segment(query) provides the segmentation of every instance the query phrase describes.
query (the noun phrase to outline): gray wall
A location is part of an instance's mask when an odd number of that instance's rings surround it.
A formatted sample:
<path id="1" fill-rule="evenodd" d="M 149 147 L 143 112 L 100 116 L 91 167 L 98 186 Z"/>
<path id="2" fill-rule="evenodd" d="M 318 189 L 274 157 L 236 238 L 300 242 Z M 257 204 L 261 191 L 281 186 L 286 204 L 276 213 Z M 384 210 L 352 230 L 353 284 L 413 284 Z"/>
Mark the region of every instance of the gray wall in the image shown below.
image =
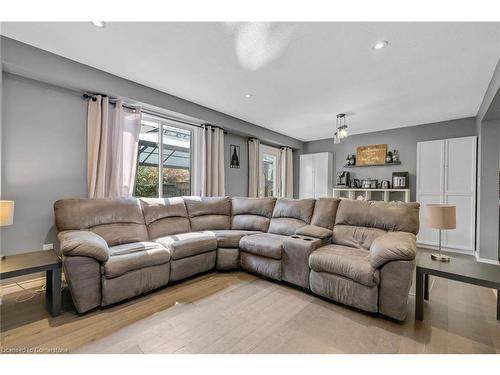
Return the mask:
<path id="1" fill-rule="evenodd" d="M 52 205 L 55 200 L 67 197 L 84 197 L 86 193 L 86 104 L 79 95 L 74 92 L 4 73 L 3 86 L 2 177 L 2 197 L 15 200 L 15 210 L 14 225 L 2 228 L 2 254 L 8 254 L 40 250 L 44 243 L 53 243 L 54 238 Z"/>
<path id="2" fill-rule="evenodd" d="M 410 176 L 411 199 L 415 201 L 416 187 L 416 164 L 417 142 L 440 139 L 476 135 L 476 127 L 474 118 L 461 119 L 402 128 L 349 136 L 339 144 L 333 144 L 333 138 L 305 143 L 302 153 L 309 153 L 329 151 L 334 153 L 334 178 L 336 178 L 336 171 L 348 170 L 352 178 L 362 179 L 371 177 L 380 180 L 392 180 L 392 172 L 401 171 L 408 171 Z M 343 168 L 347 155 L 356 153 L 356 147 L 371 144 L 387 144 L 389 150 L 398 149 L 402 164 L 398 166 L 378 166 L 347 169 Z"/>

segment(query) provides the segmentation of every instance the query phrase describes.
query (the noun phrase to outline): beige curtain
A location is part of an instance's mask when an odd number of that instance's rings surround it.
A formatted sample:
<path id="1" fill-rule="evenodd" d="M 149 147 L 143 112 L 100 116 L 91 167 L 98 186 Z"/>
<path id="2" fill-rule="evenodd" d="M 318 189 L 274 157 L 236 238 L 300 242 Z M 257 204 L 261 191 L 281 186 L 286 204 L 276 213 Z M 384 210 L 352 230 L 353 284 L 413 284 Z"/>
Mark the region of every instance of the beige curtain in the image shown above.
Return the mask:
<path id="1" fill-rule="evenodd" d="M 282 147 L 280 156 L 281 161 L 280 182 L 280 197 L 289 198 L 293 198 L 293 150 L 289 147 Z"/>
<path id="2" fill-rule="evenodd" d="M 201 170 L 200 176 L 201 180 L 197 185 L 201 187 L 200 196 L 221 196 L 225 195 L 225 188 L 224 184 L 225 180 L 224 165 L 224 131 L 222 129 L 208 125 L 205 125 L 201 132 L 201 138 L 199 146 L 198 144 L 199 152 L 198 160 L 196 163 Z"/>
<path id="3" fill-rule="evenodd" d="M 122 197 L 131 196 L 133 192 L 137 160 L 138 139 L 140 131 L 141 113 L 140 108 L 124 108 L 121 100 L 115 104 L 111 104 L 108 98 L 97 95 L 88 102 L 88 138 L 87 142 L 88 154 L 88 166 L 87 177 L 89 198 Z"/>
<path id="4" fill-rule="evenodd" d="M 260 160 L 260 142 L 257 138 L 252 138 L 248 140 L 248 149 L 249 159 L 248 166 L 249 164 L 248 185 L 248 193 L 249 197 L 258 197 L 259 192 L 260 174 L 261 165 Z"/>

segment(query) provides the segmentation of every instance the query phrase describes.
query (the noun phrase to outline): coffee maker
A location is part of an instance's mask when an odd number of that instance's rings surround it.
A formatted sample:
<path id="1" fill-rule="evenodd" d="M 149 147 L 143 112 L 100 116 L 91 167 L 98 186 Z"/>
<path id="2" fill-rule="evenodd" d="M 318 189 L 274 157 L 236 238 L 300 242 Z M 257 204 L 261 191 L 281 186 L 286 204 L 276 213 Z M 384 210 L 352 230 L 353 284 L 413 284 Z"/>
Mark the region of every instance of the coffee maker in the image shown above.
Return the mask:
<path id="1" fill-rule="evenodd" d="M 339 172 L 337 172 L 337 181 L 336 186 L 343 186 L 348 187 L 350 182 L 349 172 L 343 171 Z"/>

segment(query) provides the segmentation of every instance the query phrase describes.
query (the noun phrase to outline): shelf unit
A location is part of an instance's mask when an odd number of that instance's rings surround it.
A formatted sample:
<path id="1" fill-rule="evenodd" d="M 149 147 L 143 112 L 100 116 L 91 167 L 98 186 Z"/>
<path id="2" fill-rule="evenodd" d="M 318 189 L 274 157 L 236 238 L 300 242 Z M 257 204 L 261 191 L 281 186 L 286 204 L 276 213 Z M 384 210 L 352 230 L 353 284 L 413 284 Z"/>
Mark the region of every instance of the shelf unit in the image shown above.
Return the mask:
<path id="1" fill-rule="evenodd" d="M 403 163 L 399 162 L 394 162 L 390 163 L 375 164 L 363 165 L 344 165 L 344 168 L 359 168 L 367 167 L 386 166 L 391 166 L 400 165 Z"/>
<path id="2" fill-rule="evenodd" d="M 354 200 L 358 199 L 359 196 L 362 196 L 364 200 L 372 200 L 389 202 L 392 201 L 399 201 L 410 202 L 410 189 L 374 189 L 352 188 L 348 188 L 335 187 L 333 190 L 333 197 L 338 198 L 344 198 Z M 398 198 L 400 199 L 393 199 Z"/>

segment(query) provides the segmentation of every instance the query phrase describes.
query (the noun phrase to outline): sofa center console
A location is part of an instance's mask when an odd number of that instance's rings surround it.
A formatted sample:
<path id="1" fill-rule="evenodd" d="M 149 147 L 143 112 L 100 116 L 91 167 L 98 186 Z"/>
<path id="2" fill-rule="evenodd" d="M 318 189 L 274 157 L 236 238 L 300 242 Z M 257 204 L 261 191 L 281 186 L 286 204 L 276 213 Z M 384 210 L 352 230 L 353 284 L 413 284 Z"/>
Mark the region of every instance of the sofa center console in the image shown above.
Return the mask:
<path id="1" fill-rule="evenodd" d="M 298 235 L 293 235 L 285 239 L 283 246 L 282 267 L 282 280 L 309 290 L 309 277 L 310 269 L 308 260 L 311 253 L 322 245 L 322 239 Z"/>

